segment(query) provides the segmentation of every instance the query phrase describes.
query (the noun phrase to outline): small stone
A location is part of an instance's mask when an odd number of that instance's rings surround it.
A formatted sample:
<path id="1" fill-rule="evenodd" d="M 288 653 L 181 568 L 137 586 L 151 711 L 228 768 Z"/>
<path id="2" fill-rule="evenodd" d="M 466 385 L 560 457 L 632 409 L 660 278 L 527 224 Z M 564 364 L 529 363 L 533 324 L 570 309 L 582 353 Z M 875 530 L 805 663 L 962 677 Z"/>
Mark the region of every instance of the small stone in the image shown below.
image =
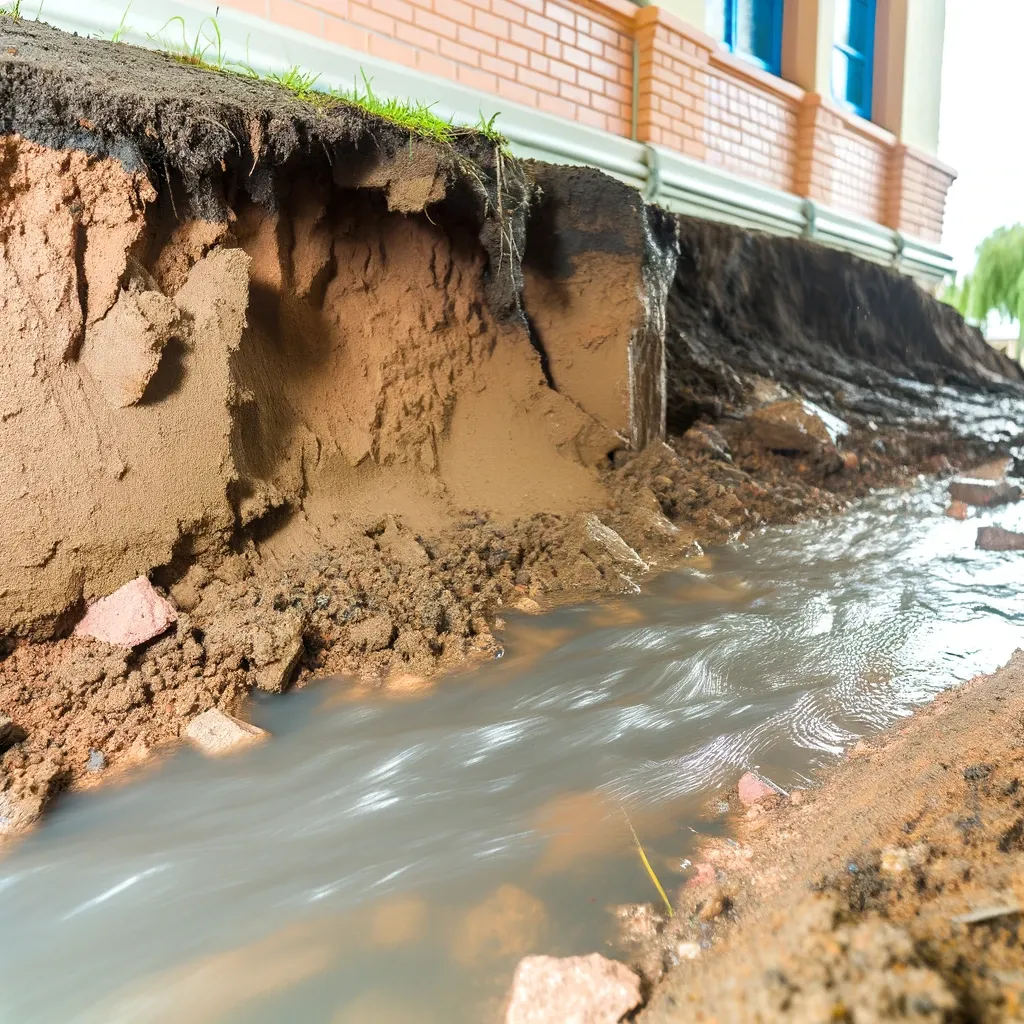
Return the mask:
<path id="1" fill-rule="evenodd" d="M 948 485 L 951 498 L 976 507 L 992 507 L 1018 501 L 1021 496 L 1020 488 L 1005 481 L 993 482 L 965 480 L 954 480 Z"/>
<path id="2" fill-rule="evenodd" d="M 106 758 L 102 751 L 95 749 L 90 749 L 86 766 L 86 770 L 91 773 L 97 773 L 103 771 L 106 767 Z"/>
<path id="3" fill-rule="evenodd" d="M 726 900 L 720 888 L 716 884 L 710 890 L 698 914 L 699 919 L 703 922 L 707 923 L 719 917 L 726 910 Z"/>
<path id="4" fill-rule="evenodd" d="M 129 764 L 139 764 L 144 762 L 152 756 L 152 750 L 148 743 L 143 735 L 139 735 L 132 744 L 124 756 L 124 761 Z"/>
<path id="5" fill-rule="evenodd" d="M 880 867 L 881 871 L 890 874 L 901 874 L 910 870 L 910 857 L 907 850 L 900 848 L 889 848 L 882 851 Z"/>
<path id="6" fill-rule="evenodd" d="M 919 867 L 925 863 L 930 852 L 930 848 L 927 843 L 919 843 L 909 848 L 891 847 L 883 849 L 881 853 L 880 870 L 889 874 L 899 874 L 909 872 L 912 868 Z"/>
<path id="7" fill-rule="evenodd" d="M 292 638 L 288 644 L 284 647 L 279 658 L 257 669 L 255 674 L 257 686 L 266 692 L 281 693 L 288 687 L 304 651 L 304 645 L 301 634 Z"/>
<path id="8" fill-rule="evenodd" d="M 973 479 L 992 481 L 1001 481 L 1007 474 L 1012 460 L 1008 457 L 1000 457 L 970 469 L 965 475 Z"/>
<path id="9" fill-rule="evenodd" d="M 843 453 L 842 458 L 843 466 L 846 470 L 853 471 L 859 469 L 859 457 L 855 452 L 850 451 Z"/>
<path id="10" fill-rule="evenodd" d="M 702 951 L 700 945 L 696 942 L 688 941 L 679 943 L 676 948 L 676 955 L 681 960 L 694 960 L 700 957 Z"/>
<path id="11" fill-rule="evenodd" d="M 769 796 L 774 795 L 778 792 L 753 773 L 747 772 L 740 779 L 738 785 L 738 797 L 744 807 L 748 807 Z"/>
<path id="12" fill-rule="evenodd" d="M 541 613 L 541 607 L 537 601 L 529 597 L 522 597 L 515 601 L 511 607 L 516 610 L 526 614 L 535 615 Z"/>
<path id="13" fill-rule="evenodd" d="M 665 918 L 648 903 L 642 904 L 627 904 L 617 905 L 610 908 L 619 925 L 619 941 L 627 945 L 637 945 L 654 940 L 666 924 Z"/>
<path id="14" fill-rule="evenodd" d="M 92 604 L 74 630 L 74 635 L 87 636 L 114 645 L 129 647 L 136 647 L 165 632 L 177 619 L 177 615 L 170 603 L 156 592 L 147 578 L 140 576 Z"/>
<path id="15" fill-rule="evenodd" d="M 810 402 L 796 398 L 767 405 L 753 412 L 747 419 L 757 441 L 769 450 L 807 454 L 822 452 L 834 453 L 837 440 L 848 433 L 848 427 L 846 423 Z"/>
<path id="16" fill-rule="evenodd" d="M 976 541 L 976 547 L 981 550 L 994 551 L 1009 551 L 1024 550 L 1024 535 L 995 526 L 979 528 Z"/>
<path id="17" fill-rule="evenodd" d="M 790 801 L 794 806 L 798 806 L 804 803 L 806 795 L 804 790 L 800 789 L 792 789 L 789 795 Z"/>
<path id="18" fill-rule="evenodd" d="M 520 961 L 516 969 L 505 1017 L 505 1024 L 614 1024 L 641 1003 L 640 978 L 624 965 L 595 953 L 588 956 L 560 958 L 545 956 L 529 956 Z"/>
<path id="19" fill-rule="evenodd" d="M 967 519 L 969 515 L 969 506 L 963 501 L 953 500 L 945 512 L 945 516 L 959 521 L 963 521 Z"/>
<path id="20" fill-rule="evenodd" d="M 214 757 L 233 753 L 265 740 L 270 735 L 266 731 L 216 709 L 211 709 L 198 716 L 188 723 L 184 731 L 185 738 L 204 754 Z"/>

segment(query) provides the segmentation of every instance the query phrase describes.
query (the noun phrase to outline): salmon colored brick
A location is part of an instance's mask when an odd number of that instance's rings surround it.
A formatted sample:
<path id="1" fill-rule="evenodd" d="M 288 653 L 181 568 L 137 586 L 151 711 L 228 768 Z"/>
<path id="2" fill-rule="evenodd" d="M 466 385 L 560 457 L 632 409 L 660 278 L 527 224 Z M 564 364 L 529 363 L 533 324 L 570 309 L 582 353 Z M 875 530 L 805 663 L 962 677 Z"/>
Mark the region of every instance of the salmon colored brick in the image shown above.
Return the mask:
<path id="1" fill-rule="evenodd" d="M 444 78 L 454 80 L 457 72 L 457 65 L 453 62 L 440 57 L 435 54 L 420 50 L 417 54 L 416 65 L 417 69 L 427 74 L 432 74 Z"/>
<path id="2" fill-rule="evenodd" d="M 473 15 L 473 7 L 461 0 L 432 0 L 431 6 L 435 12 L 453 20 L 459 24 L 471 24 Z"/>
<path id="3" fill-rule="evenodd" d="M 408 44 L 420 53 L 424 51 L 435 54 L 440 50 L 440 36 L 415 25 L 411 25 L 401 22 L 396 23 L 395 37 L 400 41 Z"/>
<path id="4" fill-rule="evenodd" d="M 491 0 L 490 6 L 495 15 L 502 18 L 511 23 L 520 24 L 525 24 L 526 12 L 527 9 L 523 3 L 515 3 L 508 0 Z"/>
<path id="5" fill-rule="evenodd" d="M 547 2 L 545 5 L 545 15 L 549 18 L 571 28 L 575 28 L 576 20 L 574 12 L 557 3 Z"/>
<path id="6" fill-rule="evenodd" d="M 225 0 L 223 5 L 246 13 L 263 17 L 269 17 L 269 0 Z"/>
<path id="7" fill-rule="evenodd" d="M 441 55 L 455 61 L 458 66 L 478 67 L 481 55 L 476 49 L 458 42 L 445 39 L 440 39 L 439 50 Z"/>
<path id="8" fill-rule="evenodd" d="M 369 31 L 337 18 L 328 17 L 325 19 L 324 32 L 325 39 L 357 51 L 368 52 L 369 44 Z"/>
<path id="9" fill-rule="evenodd" d="M 485 54 L 481 58 L 480 66 L 483 71 L 494 73 L 497 77 L 510 81 L 515 81 L 517 67 L 515 63 L 511 62 Z"/>
<path id="10" fill-rule="evenodd" d="M 459 25 L 457 38 L 459 43 L 477 50 L 481 54 L 489 54 L 493 56 L 497 55 L 497 40 L 493 37 L 468 27 Z"/>
<path id="11" fill-rule="evenodd" d="M 577 119 L 583 123 L 601 130 L 607 130 L 607 119 L 603 114 L 586 106 L 582 106 L 577 109 Z"/>
<path id="12" fill-rule="evenodd" d="M 498 94 L 503 97 L 512 101 L 528 107 L 536 107 L 538 103 L 538 95 L 536 90 L 515 82 L 498 79 Z"/>
<path id="13" fill-rule="evenodd" d="M 350 20 L 355 23 L 374 32 L 384 35 L 390 35 L 394 33 L 395 23 L 394 18 L 379 12 L 368 6 L 352 2 L 350 6 Z"/>
<path id="14" fill-rule="evenodd" d="M 487 92 L 495 93 L 497 89 L 497 76 L 475 68 L 459 67 L 457 74 L 458 81 L 472 88 Z"/>
<path id="15" fill-rule="evenodd" d="M 374 56 L 410 67 L 416 67 L 417 52 L 414 47 L 401 43 L 392 38 L 371 34 L 369 41 L 369 52 Z"/>
<path id="16" fill-rule="evenodd" d="M 288 0 L 269 0 L 269 16 L 273 21 L 291 28 L 317 36 L 322 36 L 324 16 L 322 12 L 306 5 Z"/>
<path id="17" fill-rule="evenodd" d="M 526 18 L 526 26 L 538 32 L 547 39 L 553 38 L 558 39 L 559 23 L 547 17 L 529 11 Z"/>
<path id="18" fill-rule="evenodd" d="M 413 29 L 419 28 L 434 35 L 452 40 L 457 38 L 458 25 L 451 19 L 440 15 L 431 10 L 416 7 L 413 18 Z"/>
<path id="19" fill-rule="evenodd" d="M 570 102 L 561 98 L 544 94 L 540 94 L 538 98 L 538 104 L 539 108 L 549 113 L 564 117 L 575 120 L 576 106 Z"/>
<path id="20" fill-rule="evenodd" d="M 478 9 L 474 11 L 473 24 L 476 29 L 497 39 L 508 39 L 510 32 L 510 25 L 508 20 Z"/>

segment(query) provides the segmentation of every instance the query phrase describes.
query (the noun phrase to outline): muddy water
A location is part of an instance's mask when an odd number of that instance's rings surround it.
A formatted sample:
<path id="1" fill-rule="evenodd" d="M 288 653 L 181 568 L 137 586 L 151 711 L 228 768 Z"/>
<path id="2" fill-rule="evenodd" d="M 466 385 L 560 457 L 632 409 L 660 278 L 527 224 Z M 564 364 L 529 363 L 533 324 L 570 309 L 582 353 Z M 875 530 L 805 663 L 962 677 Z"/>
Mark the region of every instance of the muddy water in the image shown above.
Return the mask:
<path id="1" fill-rule="evenodd" d="M 533 949 L 565 954 L 592 950 L 614 934 L 607 905 L 655 898 L 630 844 L 621 809 L 628 812 L 666 884 L 679 885 L 697 833 L 724 827 L 701 815 L 713 791 L 755 765 L 784 787 L 799 783 L 857 737 L 881 729 L 955 681 L 998 666 L 1020 642 L 1024 617 L 1020 555 L 976 552 L 972 546 L 979 521 L 1024 527 L 1024 512 L 1013 508 L 964 524 L 941 517 L 941 490 L 874 498 L 843 519 L 770 532 L 716 555 L 706 568 L 668 574 L 628 601 L 562 610 L 540 620 L 510 620 L 504 657 L 410 701 L 353 701 L 340 680 L 259 705 L 254 714 L 275 740 L 239 758 L 211 763 L 185 750 L 127 784 L 69 798 L 38 832 L 0 863 L 0 1021 L 43 1022 L 479 1022 L 493 1018 L 517 957 Z"/>

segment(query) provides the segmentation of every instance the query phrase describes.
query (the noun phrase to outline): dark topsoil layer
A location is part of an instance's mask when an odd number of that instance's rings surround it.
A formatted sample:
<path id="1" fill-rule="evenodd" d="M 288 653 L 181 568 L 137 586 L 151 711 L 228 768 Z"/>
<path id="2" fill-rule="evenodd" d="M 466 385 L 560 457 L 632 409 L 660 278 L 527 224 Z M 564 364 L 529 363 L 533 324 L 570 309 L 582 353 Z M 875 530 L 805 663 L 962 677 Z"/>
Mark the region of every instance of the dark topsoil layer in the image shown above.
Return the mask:
<path id="1" fill-rule="evenodd" d="M 639 454 L 619 451 L 601 472 L 608 498 L 600 518 L 649 562 L 666 567 L 697 548 L 766 525 L 835 512 L 876 486 L 910 484 L 921 470 L 939 472 L 981 461 L 1016 438 L 957 437 L 942 418 L 983 420 L 993 401 L 1020 402 L 1020 370 L 990 351 L 960 319 L 893 273 L 815 247 L 682 219 L 657 215 L 643 222 L 658 229 L 637 259 L 682 248 L 668 302 L 669 440 Z M 239 536 L 232 556 L 213 569 L 172 565 L 153 579 L 169 591 L 182 614 L 176 631 L 135 652 L 117 652 L 76 638 L 17 646 L 0 664 L 0 711 L 13 719 L 24 737 L 2 756 L 0 833 L 23 826 L 62 787 L 85 778 L 91 748 L 115 766 L 177 737 L 184 722 L 212 705 L 238 710 L 263 656 L 301 629 L 304 646 L 299 681 L 334 672 L 425 676 L 474 654 L 489 655 L 500 647 L 498 619 L 510 605 L 580 598 L 632 587 L 637 568 L 583 534 L 578 518 L 536 514 L 510 524 L 469 513 L 439 538 L 416 537 L 389 520 L 343 551 L 325 550 L 300 572 L 272 571 L 260 563 L 257 537 Z M 317 111 L 271 85 L 185 66 L 161 54 L 68 36 L 44 25 L 0 19 L 0 130 L 47 144 L 119 156 L 126 164 L 145 167 L 158 192 L 177 184 L 176 202 L 219 214 L 232 187 L 247 189 L 257 201 L 273 204 L 279 177 L 297 161 L 330 161 L 349 188 L 364 156 L 369 176 L 391 154 L 403 159 L 409 137 L 358 110 Z M 496 218 L 497 161 L 503 160 L 503 193 L 512 189 L 512 229 L 522 241 L 529 230 L 526 175 L 482 138 L 468 134 L 451 147 L 431 150 L 450 176 L 449 197 L 430 210 L 434 221 L 469 220 L 492 257 L 508 224 Z M 745 418 L 765 377 L 812 396 L 852 422 L 845 465 L 835 455 L 794 457 L 767 451 Z M 597 172 L 566 169 L 564 193 L 549 172 L 538 219 L 566 227 L 551 207 L 577 208 L 579 232 L 565 244 L 620 251 L 615 231 L 592 231 L 579 190 L 622 188 Z M 517 266 L 487 294 L 497 317 L 518 315 L 522 277 Z M 875 398 L 885 414 L 868 424 Z"/>
<path id="2" fill-rule="evenodd" d="M 16 134 L 55 149 L 73 149 L 116 158 L 128 169 L 145 169 L 158 193 L 170 186 L 178 215 L 222 219 L 232 190 L 243 189 L 260 204 L 275 206 L 279 171 L 310 161 L 330 163 L 339 186 L 359 187 L 375 170 L 402 155 L 405 161 L 437 160 L 439 177 L 450 187 L 447 202 L 453 215 L 476 221 L 484 250 L 513 273 L 494 274 L 487 296 L 498 319 L 519 312 L 520 268 L 501 259 L 501 227 L 522 248 L 528 188 L 519 163 L 503 159 L 495 143 L 469 129 L 456 132 L 450 144 L 428 144 L 414 151 L 409 131 L 349 103 L 317 108 L 277 84 L 241 74 L 211 70 L 148 49 L 71 35 L 40 22 L 0 16 L 0 134 Z M 501 207 L 503 224 L 492 212 Z"/>

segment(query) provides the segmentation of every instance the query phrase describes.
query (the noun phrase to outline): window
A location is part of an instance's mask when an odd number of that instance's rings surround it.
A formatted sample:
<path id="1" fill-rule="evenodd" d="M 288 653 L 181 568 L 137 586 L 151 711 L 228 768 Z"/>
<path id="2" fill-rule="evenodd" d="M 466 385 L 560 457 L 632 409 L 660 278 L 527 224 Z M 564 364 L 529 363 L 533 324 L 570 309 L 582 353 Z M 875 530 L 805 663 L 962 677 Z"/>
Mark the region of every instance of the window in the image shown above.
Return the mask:
<path id="1" fill-rule="evenodd" d="M 749 60 L 773 74 L 780 74 L 781 58 L 783 0 L 724 0 L 724 27 L 723 38 L 726 46 L 735 53 Z"/>
<path id="2" fill-rule="evenodd" d="M 871 116 L 873 57 L 875 24 L 875 0 L 836 0 L 836 15 L 834 44 L 832 54 L 832 89 L 835 99 L 848 109 L 869 120 Z"/>

